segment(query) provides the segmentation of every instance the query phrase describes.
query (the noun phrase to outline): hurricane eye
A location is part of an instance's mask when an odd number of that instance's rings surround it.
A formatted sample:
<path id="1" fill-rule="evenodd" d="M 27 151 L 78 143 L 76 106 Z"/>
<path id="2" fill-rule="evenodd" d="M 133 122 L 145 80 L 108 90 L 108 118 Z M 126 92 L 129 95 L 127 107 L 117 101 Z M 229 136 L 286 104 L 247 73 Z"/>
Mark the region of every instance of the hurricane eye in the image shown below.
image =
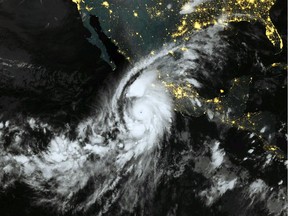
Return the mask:
<path id="1" fill-rule="evenodd" d="M 147 120 L 147 121 L 153 117 L 153 107 L 150 106 L 149 102 L 146 98 L 142 98 L 137 100 L 133 103 L 131 110 L 131 113 L 134 119 L 136 120 L 143 121 Z"/>

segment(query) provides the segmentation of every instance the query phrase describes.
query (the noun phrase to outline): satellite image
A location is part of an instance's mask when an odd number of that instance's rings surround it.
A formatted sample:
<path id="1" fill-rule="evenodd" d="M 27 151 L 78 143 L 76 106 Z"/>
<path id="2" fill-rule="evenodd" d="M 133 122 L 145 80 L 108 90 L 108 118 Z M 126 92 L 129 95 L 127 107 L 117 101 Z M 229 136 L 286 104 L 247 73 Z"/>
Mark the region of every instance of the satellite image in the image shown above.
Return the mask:
<path id="1" fill-rule="evenodd" d="M 73 0 L 0 0 L 0 216 L 288 216 L 287 195 L 287 1 L 283 0 Z"/>

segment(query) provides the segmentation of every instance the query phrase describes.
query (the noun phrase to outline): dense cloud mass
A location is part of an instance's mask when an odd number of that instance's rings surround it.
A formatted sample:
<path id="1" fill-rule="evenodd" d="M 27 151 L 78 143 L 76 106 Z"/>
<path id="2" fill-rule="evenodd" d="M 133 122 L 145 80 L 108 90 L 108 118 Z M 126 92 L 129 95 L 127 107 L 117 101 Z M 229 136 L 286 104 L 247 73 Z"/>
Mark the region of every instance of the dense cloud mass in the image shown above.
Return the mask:
<path id="1" fill-rule="evenodd" d="M 286 98 L 286 78 L 282 53 L 275 55 L 273 47 L 265 36 L 265 32 L 261 25 L 244 23 L 227 25 L 215 25 L 193 33 L 188 40 L 167 44 L 148 56 L 144 56 L 131 66 L 123 59 L 114 72 L 100 57 L 100 51 L 83 37 L 87 33 L 81 24 L 75 5 L 70 2 L 57 0 L 48 2 L 4 1 L 0 3 L 1 21 L 0 31 L 12 37 L 4 36 L 0 48 L 0 90 L 0 214 L 5 216 L 28 215 L 178 215 L 268 215 L 283 216 L 287 210 L 286 190 L 287 169 L 286 150 L 286 104 L 278 101 Z M 275 60 L 280 63 L 271 67 Z M 32 14 L 26 16 L 28 8 Z"/>

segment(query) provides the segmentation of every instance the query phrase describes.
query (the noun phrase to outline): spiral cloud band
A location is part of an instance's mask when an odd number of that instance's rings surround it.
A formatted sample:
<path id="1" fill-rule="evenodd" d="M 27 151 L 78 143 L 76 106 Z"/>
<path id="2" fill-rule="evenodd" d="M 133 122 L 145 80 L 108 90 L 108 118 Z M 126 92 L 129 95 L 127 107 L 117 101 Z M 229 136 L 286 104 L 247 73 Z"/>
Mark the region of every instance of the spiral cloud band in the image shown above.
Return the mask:
<path id="1" fill-rule="evenodd" d="M 155 162 L 153 155 L 165 133 L 169 133 L 169 129 L 173 118 L 173 109 L 172 100 L 168 92 L 158 79 L 158 75 L 156 71 L 145 70 L 145 61 L 140 68 L 136 66 L 126 73 L 116 89 L 110 89 L 111 95 L 103 91 L 101 102 L 94 115 L 80 123 L 77 129 L 78 135 L 76 140 L 69 139 L 65 132 L 54 134 L 46 151 L 35 154 L 14 154 L 8 151 L 1 151 L 1 167 L 5 171 L 0 176 L 3 180 L 2 189 L 9 188 L 17 180 L 29 185 L 36 191 L 37 197 L 36 205 L 47 205 L 52 207 L 55 211 L 64 213 L 70 211 L 77 212 L 87 211 L 93 207 L 97 209 L 96 202 L 106 202 L 99 212 L 104 212 L 121 194 L 130 193 L 126 197 L 130 198 L 133 191 L 136 197 L 139 186 L 151 171 Z M 23 130 L 20 126 L 15 126 L 8 122 L 1 129 L 1 141 L 5 136 L 4 131 L 11 130 L 16 130 L 17 134 L 11 146 L 21 146 Z M 54 130 L 36 119 L 27 120 L 31 128 L 35 130 L 40 130 L 44 133 Z M 123 200 L 124 209 L 133 208 L 134 204 L 139 198 L 135 197 L 134 202 Z M 78 194 L 87 190 L 87 185 L 91 185 L 84 200 L 78 201 Z M 29 153 L 29 148 L 24 150 Z M 128 175 L 129 179 L 125 180 Z"/>
<path id="2" fill-rule="evenodd" d="M 251 114 L 241 120 L 246 107 L 238 104 L 247 101 L 250 78 L 238 77 L 236 72 L 230 71 L 227 78 L 226 64 L 238 65 L 247 59 L 241 49 L 232 60 L 229 56 L 234 45 L 223 32 L 223 26 L 216 25 L 192 34 L 190 40 L 163 46 L 160 51 L 155 51 L 152 56 L 141 60 L 125 73 L 121 79 L 103 89 L 90 116 L 80 122 L 72 133 L 69 127 L 60 131 L 36 118 L 29 118 L 19 122 L 10 120 L 0 124 L 0 171 L 0 192 L 5 192 L 19 182 L 29 186 L 32 191 L 33 206 L 49 206 L 56 214 L 93 215 L 128 215 L 134 213 L 137 207 L 145 215 L 152 215 L 147 207 L 156 197 L 158 186 L 178 179 L 187 169 L 191 190 L 190 197 L 208 208 L 218 205 L 222 197 L 227 200 L 233 197 L 239 197 L 239 203 L 243 204 L 242 200 L 246 200 L 246 207 L 238 210 L 247 216 L 246 209 L 252 212 L 260 204 L 273 215 L 281 215 L 287 208 L 283 195 L 286 188 L 280 175 L 276 190 L 264 179 L 253 179 L 248 167 L 233 163 L 233 154 L 222 146 L 226 139 L 225 131 L 233 127 L 246 132 L 250 145 L 243 163 L 253 156 L 254 148 L 261 152 L 261 148 L 255 145 L 256 137 L 269 140 L 270 133 L 265 121 L 253 121 Z M 268 154 L 258 163 L 256 159 L 254 164 L 260 164 L 263 177 L 272 162 L 272 155 Z M 32 135 L 35 132 L 48 141 L 43 148 Z M 200 130 L 197 132 L 200 117 L 206 127 L 199 125 Z M 215 90 L 220 90 L 221 96 L 215 96 Z M 171 205 L 171 213 L 178 205 L 174 199 L 176 207 Z M 214 131 L 206 130 L 208 123 Z M 113 209 L 117 209 L 117 214 L 113 214 Z M 223 77 L 229 81 L 223 83 Z M 274 206 L 282 206 L 275 210 Z"/>

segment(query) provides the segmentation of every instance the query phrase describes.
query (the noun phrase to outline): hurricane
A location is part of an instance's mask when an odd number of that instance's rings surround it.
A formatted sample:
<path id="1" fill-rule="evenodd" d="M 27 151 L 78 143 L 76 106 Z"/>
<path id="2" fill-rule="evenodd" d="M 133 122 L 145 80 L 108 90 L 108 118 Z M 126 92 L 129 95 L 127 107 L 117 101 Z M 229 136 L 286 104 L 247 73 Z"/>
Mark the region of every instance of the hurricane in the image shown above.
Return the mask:
<path id="1" fill-rule="evenodd" d="M 0 167 L 1 191 L 7 191 L 20 181 L 31 189 L 32 206 L 47 208 L 52 214 L 67 215 L 131 215 L 136 211 L 140 215 L 157 215 L 156 211 L 149 209 L 157 198 L 158 188 L 172 181 L 177 181 L 186 173 L 190 173 L 192 177 L 184 185 L 194 188 L 191 193 L 183 194 L 189 199 L 200 202 L 195 204 L 217 209 L 222 197 L 236 201 L 240 198 L 246 201 L 234 209 L 241 215 L 251 215 L 255 207 L 263 205 L 260 211 L 275 215 L 282 215 L 287 207 L 283 198 L 285 186 L 279 183 L 278 187 L 272 190 L 261 173 L 257 179 L 251 176 L 252 171 L 245 167 L 240 166 L 238 160 L 233 160 L 232 153 L 224 149 L 225 136 L 236 124 L 245 109 L 236 102 L 247 99 L 250 78 L 237 76 L 237 71 L 232 71 L 227 76 L 225 69 L 229 63 L 237 65 L 251 57 L 238 54 L 249 49 L 244 44 L 230 61 L 234 44 L 225 33 L 226 25 L 216 25 L 194 33 L 188 41 L 168 44 L 162 47 L 151 56 L 143 56 L 132 66 L 125 69 L 118 78 L 109 78 L 96 96 L 97 100 L 88 116 L 81 120 L 74 129 L 68 126 L 58 130 L 38 117 L 19 117 L 20 121 L 11 119 L 0 124 L 0 144 L 1 148 Z M 243 120 L 246 129 L 240 129 L 246 133 L 250 143 L 257 142 L 254 149 L 249 149 L 250 160 L 264 169 L 272 164 L 272 155 L 254 161 L 252 151 L 263 152 L 263 143 L 273 140 L 272 126 L 266 128 L 261 132 L 258 127 L 251 127 Z M 229 92 L 221 98 L 211 93 L 220 86 Z M 167 215 L 174 215 L 179 207 L 176 203 L 169 205 Z M 38 132 L 46 140 L 40 143 L 30 137 Z M 263 67 L 262 62 L 256 62 L 253 69 L 261 71 Z M 202 124 L 212 125 L 209 131 L 203 129 Z M 227 78 L 227 82 L 223 82 L 223 77 Z M 172 201 L 177 195 L 171 195 Z M 231 103 L 231 97 L 235 103 Z M 205 123 L 200 123 L 200 119 Z"/>
<path id="2" fill-rule="evenodd" d="M 66 213 L 70 211 L 77 213 L 96 208 L 99 202 L 102 206 L 99 215 L 106 211 L 117 199 L 123 202 L 123 210 L 132 209 L 137 201 L 141 199 L 141 194 L 137 195 L 139 190 L 148 176 L 154 174 L 157 161 L 157 155 L 165 135 L 169 135 L 173 117 L 173 103 L 171 95 L 158 78 L 157 71 L 151 70 L 144 67 L 150 64 L 151 60 L 140 63 L 125 73 L 123 78 L 113 82 L 118 83 L 117 88 L 106 87 L 100 99 L 101 103 L 96 105 L 93 114 L 88 118 L 82 121 L 77 128 L 77 136 L 74 140 L 67 138 L 67 131 L 56 132 L 48 125 L 34 118 L 29 118 L 25 120 L 32 130 L 40 131 L 44 134 L 51 133 L 51 139 L 46 150 L 34 154 L 30 147 L 21 145 L 25 131 L 21 126 L 17 126 L 17 122 L 9 122 L 1 123 L 1 167 L 4 171 L 1 175 L 1 189 L 9 188 L 17 180 L 25 183 L 36 191 L 35 200 L 35 205 L 50 206 L 57 213 Z M 13 133 L 10 145 L 5 149 L 5 135 Z M 152 191 L 159 177 L 156 173 L 150 186 Z M 87 190 L 87 194 L 79 199 L 78 195 Z M 37 146 L 37 142 L 30 144 Z"/>

